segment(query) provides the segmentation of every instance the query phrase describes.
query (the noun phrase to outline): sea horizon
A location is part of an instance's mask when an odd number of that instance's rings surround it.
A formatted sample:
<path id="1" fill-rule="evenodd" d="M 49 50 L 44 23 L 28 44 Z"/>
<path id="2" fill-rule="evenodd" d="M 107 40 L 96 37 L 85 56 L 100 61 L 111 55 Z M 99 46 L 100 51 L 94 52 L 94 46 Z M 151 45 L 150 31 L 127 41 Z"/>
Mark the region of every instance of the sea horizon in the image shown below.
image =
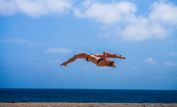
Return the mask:
<path id="1" fill-rule="evenodd" d="M 55 90 L 61 90 L 59 89 L 64 90 L 143 90 L 152 91 L 150 90 L 155 91 L 177 91 L 176 89 L 130 89 L 126 88 L 128 89 L 124 88 L 126 89 L 121 89 L 107 88 L 0 88 L 0 90 L 3 89 L 37 89 L 35 90 L 41 89 L 45 89 L 43 90 L 48 89 L 52 89 L 50 90 L 55 89 L 53 90 L 57 89 Z"/>
<path id="2" fill-rule="evenodd" d="M 177 90 L 134 90 L 126 89 L 128 90 L 118 89 L 38 89 L 30 89 L 14 88 L 2 89 L 1 87 L 0 92 L 0 101 L 1 103 L 22 102 L 58 102 L 77 103 L 177 103 Z"/>

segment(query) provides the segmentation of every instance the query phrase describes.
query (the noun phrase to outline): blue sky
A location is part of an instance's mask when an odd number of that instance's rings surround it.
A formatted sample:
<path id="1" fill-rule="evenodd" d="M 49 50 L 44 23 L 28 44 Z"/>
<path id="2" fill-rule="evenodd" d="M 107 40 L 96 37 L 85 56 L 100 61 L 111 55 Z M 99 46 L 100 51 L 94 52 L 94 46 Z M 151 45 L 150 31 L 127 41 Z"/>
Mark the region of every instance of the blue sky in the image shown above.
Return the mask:
<path id="1" fill-rule="evenodd" d="M 168 89 L 177 90 L 177 35 L 177 2 L 174 0 L 112 0 L 109 1 L 105 0 L 51 0 L 22 0 L 0 0 L 0 88 L 64 88 L 99 89 L 160 89 L 164 90 Z M 107 67 L 102 68 L 84 60 L 78 60 L 75 62 L 70 64 L 66 67 L 57 66 L 61 63 L 79 52 L 96 53 L 101 53 L 106 50 L 111 52 L 124 55 L 127 59 L 126 60 L 112 59 L 119 65 L 115 69 Z"/>

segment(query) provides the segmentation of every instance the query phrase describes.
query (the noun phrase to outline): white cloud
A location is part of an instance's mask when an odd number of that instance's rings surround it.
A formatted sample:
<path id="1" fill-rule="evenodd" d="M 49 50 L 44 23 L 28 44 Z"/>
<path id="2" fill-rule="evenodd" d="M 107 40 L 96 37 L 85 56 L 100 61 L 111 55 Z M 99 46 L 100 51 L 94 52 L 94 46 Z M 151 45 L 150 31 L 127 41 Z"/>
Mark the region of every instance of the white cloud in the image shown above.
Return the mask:
<path id="1" fill-rule="evenodd" d="M 128 21 L 131 16 L 132 18 L 132 16 L 136 10 L 136 6 L 132 3 L 128 2 L 118 2 L 106 3 L 102 3 L 94 1 L 87 0 L 83 2 L 81 7 L 77 8 L 74 9 L 74 13 L 77 17 L 82 18 L 87 18 L 92 19 L 105 24 L 113 24 L 119 22 L 119 23 L 123 21 Z"/>
<path id="2" fill-rule="evenodd" d="M 120 39 L 121 38 L 126 40 L 137 41 L 141 41 L 153 39 L 166 39 L 173 31 L 177 25 L 177 6 L 172 3 L 165 1 L 159 1 L 152 4 L 149 8 L 148 12 L 146 11 L 145 13 L 137 14 L 136 11 L 138 11 L 136 5 L 130 2 L 119 2 L 103 3 L 95 1 L 93 1 L 87 0 L 83 2 L 81 7 L 74 10 L 74 13 L 77 17 L 82 18 L 86 18 L 94 20 L 104 25 L 109 25 L 109 27 L 104 29 L 109 32 L 109 30 L 114 33 L 109 34 L 112 38 L 112 36 L 116 37 Z M 114 28 L 110 27 L 111 24 Z M 112 29 L 116 29 L 113 32 Z"/>
<path id="3" fill-rule="evenodd" d="M 165 65 L 168 66 L 172 67 L 177 66 L 177 62 L 166 62 Z"/>
<path id="4" fill-rule="evenodd" d="M 152 5 L 152 10 L 149 16 L 150 20 L 156 21 L 156 23 L 158 23 L 170 25 L 177 25 L 177 5 L 176 7 L 173 3 L 167 2 L 157 2 Z"/>
<path id="5" fill-rule="evenodd" d="M 167 38 L 174 29 L 175 26 L 177 26 L 177 6 L 173 5 L 172 3 L 166 2 L 157 2 L 153 4 L 152 3 L 149 14 L 146 16 L 137 16 L 131 21 L 133 22 L 127 23 L 127 24 L 121 33 L 121 36 L 126 39 L 131 40 L 137 40 L 139 41 L 151 39 L 163 39 Z"/>
<path id="6" fill-rule="evenodd" d="M 149 58 L 145 59 L 145 62 L 149 64 L 156 64 L 156 61 L 151 57 L 147 57 Z"/>
<path id="7" fill-rule="evenodd" d="M 165 39 L 169 33 L 164 26 L 161 25 L 156 23 L 151 22 L 148 18 L 144 17 L 137 17 L 134 22 L 129 23 L 124 27 L 120 33 L 120 35 L 121 35 L 123 39 L 136 41 L 140 41 L 152 39 Z"/>
<path id="8" fill-rule="evenodd" d="M 71 49 L 61 48 L 49 48 L 45 51 L 48 53 L 58 53 L 67 54 L 72 52 L 72 50 Z"/>
<path id="9" fill-rule="evenodd" d="M 121 33 L 121 35 L 124 39 L 129 40 L 141 41 L 145 40 L 154 39 L 166 39 L 174 29 L 175 26 L 177 26 L 177 6 L 173 5 L 172 3 L 166 2 L 157 2 L 153 4 L 152 3 L 149 14 L 146 16 L 137 16 L 131 21 L 133 22 L 127 23 L 127 24 L 123 29 Z M 168 14 L 165 14 L 166 13 Z"/>
<path id="10" fill-rule="evenodd" d="M 11 0 L 0 0 L 0 15 L 10 15 L 15 13 L 16 11 L 16 7 L 17 9 L 15 1 Z"/>
<path id="11" fill-rule="evenodd" d="M 31 16 L 38 16 L 50 14 L 50 13 L 59 14 L 63 13 L 68 10 L 72 7 L 72 3 L 71 0 L 0 0 L 0 14 L 5 15 L 11 15 L 17 12 L 21 12 Z"/>
<path id="12" fill-rule="evenodd" d="M 15 44 L 28 47 L 32 47 L 41 45 L 41 43 L 34 41 L 26 39 L 20 38 L 8 38 L 1 41 L 4 43 L 11 44 Z"/>
<path id="13" fill-rule="evenodd" d="M 167 0 L 160 0 L 156 2 L 151 4 L 147 10 L 142 13 L 137 13 L 138 9 L 136 5 L 134 3 L 126 1 L 121 1 L 103 2 L 96 0 L 85 0 L 81 1 L 80 5 L 78 5 L 74 7 L 73 5 L 73 1 L 71 0 L 0 0 L 0 14 L 3 15 L 10 15 L 14 14 L 18 12 L 24 13 L 31 16 L 39 16 L 51 14 L 61 14 L 71 9 L 74 15 L 75 16 L 79 18 L 84 18 L 88 19 L 93 20 L 102 24 L 101 29 L 104 25 L 104 32 L 108 32 L 107 37 L 119 38 L 119 40 L 121 39 L 133 41 L 141 41 L 154 39 L 158 40 L 162 40 L 168 38 L 168 36 L 176 30 L 177 26 L 177 6 L 171 2 Z"/>

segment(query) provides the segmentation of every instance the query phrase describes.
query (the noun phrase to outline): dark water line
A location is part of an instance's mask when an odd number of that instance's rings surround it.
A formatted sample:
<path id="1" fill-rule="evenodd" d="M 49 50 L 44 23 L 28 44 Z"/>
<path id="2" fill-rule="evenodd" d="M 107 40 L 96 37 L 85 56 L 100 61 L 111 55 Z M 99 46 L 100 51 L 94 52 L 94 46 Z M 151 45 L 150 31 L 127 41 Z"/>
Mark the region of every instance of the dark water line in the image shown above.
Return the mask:
<path id="1" fill-rule="evenodd" d="M 77 102 L 90 103 L 88 102 L 95 103 L 177 103 L 177 91 L 175 90 L 125 90 L 107 89 L 0 89 L 0 102 Z"/>

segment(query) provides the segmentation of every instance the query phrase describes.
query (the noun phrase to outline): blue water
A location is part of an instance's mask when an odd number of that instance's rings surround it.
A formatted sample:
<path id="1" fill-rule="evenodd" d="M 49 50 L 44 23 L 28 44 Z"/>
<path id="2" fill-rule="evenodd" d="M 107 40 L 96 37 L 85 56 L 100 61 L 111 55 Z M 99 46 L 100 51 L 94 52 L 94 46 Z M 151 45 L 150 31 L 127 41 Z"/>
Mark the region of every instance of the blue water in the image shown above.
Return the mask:
<path id="1" fill-rule="evenodd" d="M 110 90 L 94 89 L 88 90 L 90 89 L 0 89 L 0 102 L 82 102 L 86 103 L 90 102 L 94 103 L 98 102 L 103 103 L 177 103 L 177 91 L 159 90 Z"/>

